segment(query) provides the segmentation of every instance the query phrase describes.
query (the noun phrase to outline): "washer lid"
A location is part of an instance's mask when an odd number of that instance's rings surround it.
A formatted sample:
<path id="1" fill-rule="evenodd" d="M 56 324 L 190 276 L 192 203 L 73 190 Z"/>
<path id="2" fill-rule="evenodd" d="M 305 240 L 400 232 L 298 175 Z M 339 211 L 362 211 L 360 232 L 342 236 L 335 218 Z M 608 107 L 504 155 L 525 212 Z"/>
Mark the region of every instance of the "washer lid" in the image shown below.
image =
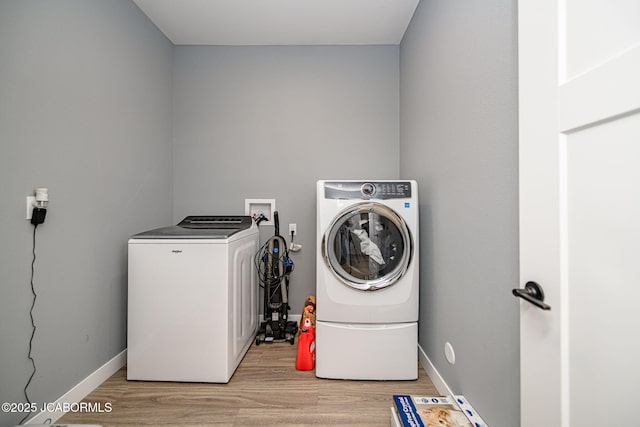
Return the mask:
<path id="1" fill-rule="evenodd" d="M 332 272 L 346 285 L 359 290 L 373 291 L 393 285 L 405 274 L 409 265 L 413 248 L 412 237 L 404 220 L 392 209 L 382 204 L 365 202 L 353 205 L 338 214 L 323 236 L 322 249 L 325 262 Z"/>
<path id="2" fill-rule="evenodd" d="M 203 229 L 231 229 L 240 231 L 241 230 L 250 228 L 252 224 L 252 218 L 249 216 L 188 216 L 176 225 L 184 228 Z"/>
<path id="3" fill-rule="evenodd" d="M 186 239 L 225 239 L 241 231 L 251 228 L 253 224 L 252 218 L 248 216 L 188 216 L 175 226 L 171 226 L 159 228 L 137 234 L 131 237 L 134 239 Z"/>

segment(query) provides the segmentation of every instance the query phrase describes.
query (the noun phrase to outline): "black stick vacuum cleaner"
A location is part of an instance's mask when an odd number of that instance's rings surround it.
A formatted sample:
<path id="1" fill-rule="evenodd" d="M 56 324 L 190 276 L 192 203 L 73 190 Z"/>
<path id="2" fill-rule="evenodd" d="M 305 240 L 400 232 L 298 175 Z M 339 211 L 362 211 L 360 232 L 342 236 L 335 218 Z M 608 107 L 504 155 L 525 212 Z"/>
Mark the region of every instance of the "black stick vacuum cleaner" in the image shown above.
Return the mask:
<path id="1" fill-rule="evenodd" d="M 261 324 L 255 339 L 256 344 L 289 341 L 293 346 L 297 329 L 297 322 L 288 320 L 288 312 L 290 308 L 288 300 L 289 276 L 293 270 L 294 264 L 289 257 L 288 249 L 285 239 L 279 235 L 279 224 L 278 213 L 274 212 L 275 233 L 258 251 L 254 260 L 263 292 L 264 308 L 264 320 Z"/>

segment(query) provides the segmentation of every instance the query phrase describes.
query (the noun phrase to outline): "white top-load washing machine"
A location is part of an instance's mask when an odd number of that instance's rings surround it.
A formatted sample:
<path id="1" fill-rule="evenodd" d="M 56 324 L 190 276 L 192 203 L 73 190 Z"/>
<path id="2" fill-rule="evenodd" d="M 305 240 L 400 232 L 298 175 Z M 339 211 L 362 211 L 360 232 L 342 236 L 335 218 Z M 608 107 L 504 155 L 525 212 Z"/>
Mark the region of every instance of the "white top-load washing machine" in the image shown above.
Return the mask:
<path id="1" fill-rule="evenodd" d="M 418 236 L 418 194 L 416 182 L 411 180 L 333 181 L 323 180 L 317 182 L 317 273 L 316 376 L 324 378 L 371 380 L 410 380 L 418 377 L 417 336 L 419 279 Z"/>
<path id="2" fill-rule="evenodd" d="M 253 260 L 259 244 L 259 231 L 253 219 L 247 216 L 189 216 L 175 226 L 160 228 L 132 236 L 128 243 L 128 327 L 127 380 L 146 380 L 225 383 L 229 381 L 252 342 L 258 327 L 258 285 Z"/>

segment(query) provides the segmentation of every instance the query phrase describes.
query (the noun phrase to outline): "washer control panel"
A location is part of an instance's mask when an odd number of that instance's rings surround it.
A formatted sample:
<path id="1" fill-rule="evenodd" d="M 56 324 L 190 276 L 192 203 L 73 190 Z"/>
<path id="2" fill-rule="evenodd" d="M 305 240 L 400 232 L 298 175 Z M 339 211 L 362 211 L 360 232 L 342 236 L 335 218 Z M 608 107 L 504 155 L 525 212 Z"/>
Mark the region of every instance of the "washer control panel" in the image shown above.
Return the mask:
<path id="1" fill-rule="evenodd" d="M 373 199 L 382 199 L 411 198 L 412 194 L 412 187 L 411 182 L 407 181 L 328 181 L 324 183 L 325 199 L 362 199 L 366 200 Z"/>

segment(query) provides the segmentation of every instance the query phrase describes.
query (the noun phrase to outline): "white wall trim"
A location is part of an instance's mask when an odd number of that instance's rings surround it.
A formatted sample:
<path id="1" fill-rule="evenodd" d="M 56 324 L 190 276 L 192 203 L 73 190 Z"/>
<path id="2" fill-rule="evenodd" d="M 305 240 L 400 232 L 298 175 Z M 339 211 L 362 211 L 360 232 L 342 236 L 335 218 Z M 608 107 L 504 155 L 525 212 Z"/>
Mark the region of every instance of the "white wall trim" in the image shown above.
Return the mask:
<path id="1" fill-rule="evenodd" d="M 57 407 L 61 407 L 65 404 L 79 403 L 89 394 L 116 372 L 126 364 L 126 354 L 127 350 L 125 349 L 103 365 L 55 401 L 51 403 Z M 42 411 L 27 421 L 26 424 L 43 424 L 50 419 L 53 424 L 66 413 L 60 409 L 60 411 L 50 412 Z"/>
<path id="2" fill-rule="evenodd" d="M 445 396 L 454 396 L 454 393 L 437 370 L 428 357 L 422 347 L 418 344 L 418 351 L 420 363 L 423 368 L 440 394 L 440 395 Z"/>

